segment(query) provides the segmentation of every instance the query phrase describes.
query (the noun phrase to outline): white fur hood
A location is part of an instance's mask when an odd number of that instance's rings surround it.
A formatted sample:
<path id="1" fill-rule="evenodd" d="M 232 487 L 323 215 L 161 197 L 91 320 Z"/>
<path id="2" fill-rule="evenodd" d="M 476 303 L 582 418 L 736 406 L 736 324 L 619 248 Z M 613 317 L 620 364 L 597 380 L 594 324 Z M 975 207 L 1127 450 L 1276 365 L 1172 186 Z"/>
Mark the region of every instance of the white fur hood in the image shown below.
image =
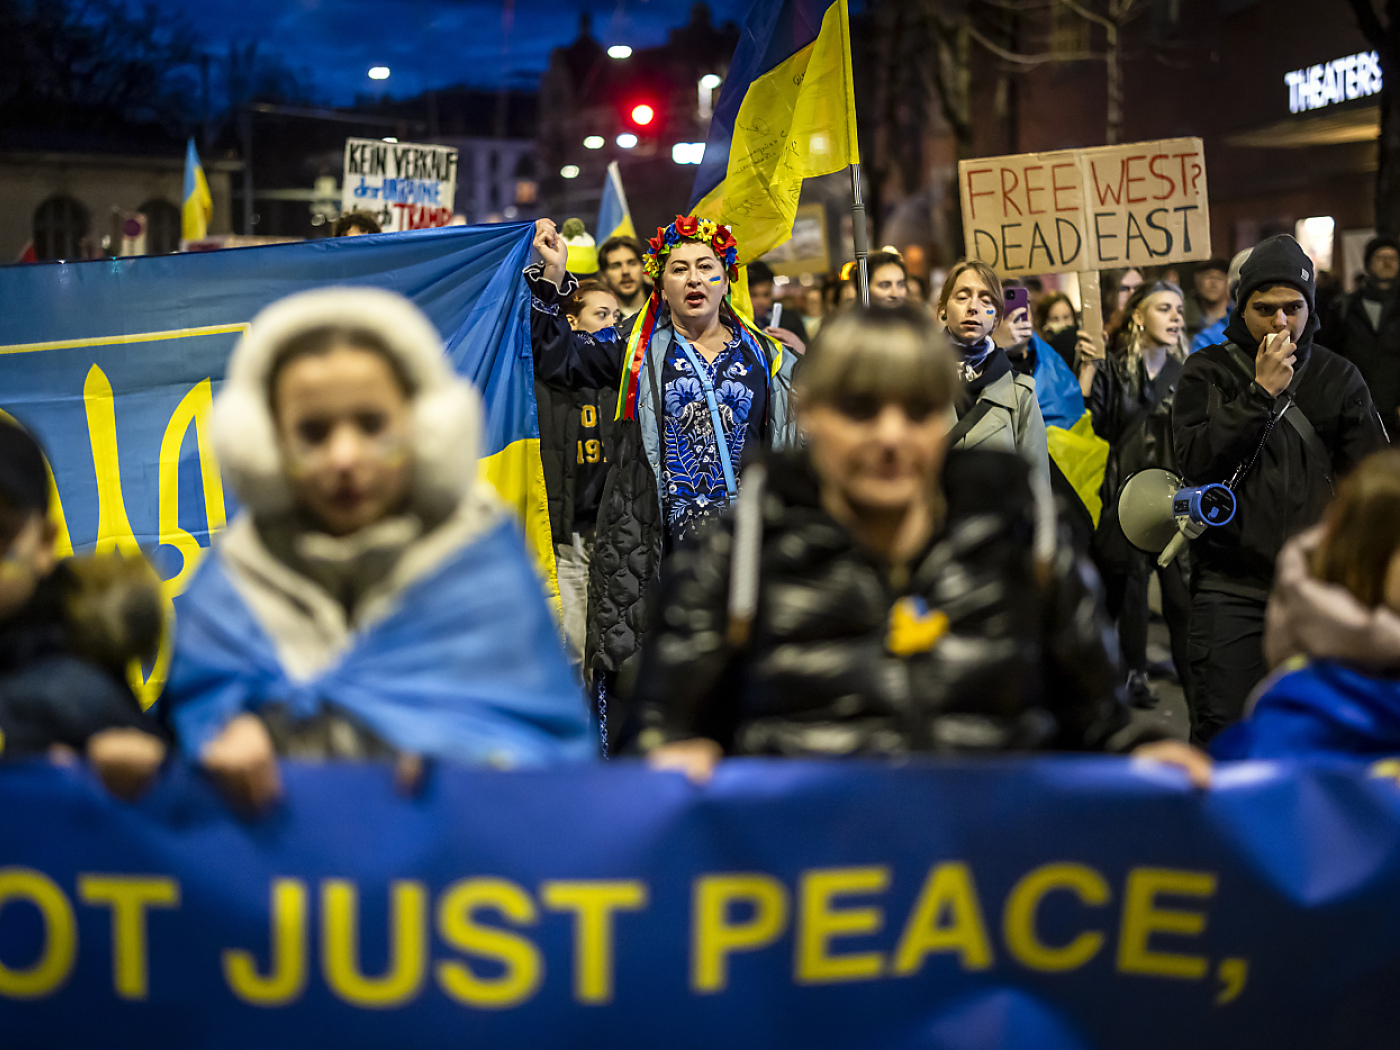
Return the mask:
<path id="1" fill-rule="evenodd" d="M 338 287 L 301 292 L 268 306 L 257 315 L 233 351 L 224 384 L 214 404 L 212 426 L 214 445 L 222 467 L 243 505 L 256 516 L 278 514 L 292 507 L 292 496 L 285 479 L 267 390 L 270 368 L 279 349 L 297 335 L 326 326 L 361 328 L 374 332 L 387 343 L 413 386 L 414 508 L 435 517 L 453 512 L 476 484 L 482 425 L 481 399 L 472 385 L 453 372 L 436 329 L 408 299 L 386 290 L 361 287 Z"/>

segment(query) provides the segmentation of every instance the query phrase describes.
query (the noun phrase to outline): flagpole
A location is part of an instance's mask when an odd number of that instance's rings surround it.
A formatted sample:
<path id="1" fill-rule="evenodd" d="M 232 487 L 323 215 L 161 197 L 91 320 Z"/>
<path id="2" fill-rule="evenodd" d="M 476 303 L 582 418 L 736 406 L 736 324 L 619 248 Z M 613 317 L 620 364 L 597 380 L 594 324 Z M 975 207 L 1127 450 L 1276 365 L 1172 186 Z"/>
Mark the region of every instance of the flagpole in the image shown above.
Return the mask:
<path id="1" fill-rule="evenodd" d="M 862 194 L 860 164 L 858 162 L 850 166 L 853 192 L 853 242 L 857 266 L 858 286 L 862 304 L 867 307 L 870 305 L 868 265 L 867 261 L 868 245 L 865 207 Z"/>

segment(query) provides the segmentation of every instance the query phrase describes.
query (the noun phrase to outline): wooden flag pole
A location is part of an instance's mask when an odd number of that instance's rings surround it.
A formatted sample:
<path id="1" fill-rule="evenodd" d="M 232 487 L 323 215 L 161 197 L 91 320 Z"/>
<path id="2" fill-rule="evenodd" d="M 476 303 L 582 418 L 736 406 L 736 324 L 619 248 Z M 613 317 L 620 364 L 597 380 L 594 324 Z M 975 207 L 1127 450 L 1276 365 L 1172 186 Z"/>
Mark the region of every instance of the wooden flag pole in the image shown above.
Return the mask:
<path id="1" fill-rule="evenodd" d="M 850 165 L 853 193 L 853 242 L 857 266 L 858 286 L 862 304 L 867 308 L 870 304 L 868 262 L 867 264 L 868 247 L 866 215 L 861 183 L 860 165 L 858 163 Z"/>

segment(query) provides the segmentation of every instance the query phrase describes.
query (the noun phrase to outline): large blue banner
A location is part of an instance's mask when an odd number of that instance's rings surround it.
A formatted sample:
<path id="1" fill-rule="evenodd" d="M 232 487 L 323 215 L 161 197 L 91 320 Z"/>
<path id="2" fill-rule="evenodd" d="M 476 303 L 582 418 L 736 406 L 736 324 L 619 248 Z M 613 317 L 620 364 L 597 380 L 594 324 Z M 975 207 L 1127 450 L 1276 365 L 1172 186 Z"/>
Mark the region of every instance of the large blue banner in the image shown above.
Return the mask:
<path id="1" fill-rule="evenodd" d="M 109 799 L 82 771 L 37 766 L 0 768 L 0 1046 L 128 1048 L 368 1047 L 847 1048 L 1130 1048 L 1381 1047 L 1400 1042 L 1400 796 L 1392 767 L 1224 767 L 1210 792 L 1192 791 L 1175 772 L 1102 757 L 883 765 L 732 761 L 704 788 L 627 763 L 594 770 L 501 773 L 435 769 L 419 798 L 397 798 L 387 767 L 288 767 L 286 801 L 261 820 L 237 820 L 197 774 L 179 766 L 140 804 Z"/>

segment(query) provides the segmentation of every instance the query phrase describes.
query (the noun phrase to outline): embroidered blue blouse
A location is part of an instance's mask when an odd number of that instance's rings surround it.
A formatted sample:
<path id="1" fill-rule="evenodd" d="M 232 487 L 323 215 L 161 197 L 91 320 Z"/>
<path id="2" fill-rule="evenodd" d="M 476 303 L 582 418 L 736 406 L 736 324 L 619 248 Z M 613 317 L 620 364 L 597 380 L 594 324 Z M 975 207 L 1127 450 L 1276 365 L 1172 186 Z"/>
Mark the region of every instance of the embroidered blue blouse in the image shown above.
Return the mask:
<path id="1" fill-rule="evenodd" d="M 664 416 L 664 445 L 667 527 L 672 544 L 690 537 L 704 520 L 721 512 L 729 502 L 712 422 L 699 377 L 679 344 L 672 342 L 661 375 Z M 760 361 L 737 332 L 712 363 L 697 354 L 713 385 L 733 468 L 737 476 L 746 442 L 760 437 L 760 429 L 767 414 L 767 377 Z"/>

